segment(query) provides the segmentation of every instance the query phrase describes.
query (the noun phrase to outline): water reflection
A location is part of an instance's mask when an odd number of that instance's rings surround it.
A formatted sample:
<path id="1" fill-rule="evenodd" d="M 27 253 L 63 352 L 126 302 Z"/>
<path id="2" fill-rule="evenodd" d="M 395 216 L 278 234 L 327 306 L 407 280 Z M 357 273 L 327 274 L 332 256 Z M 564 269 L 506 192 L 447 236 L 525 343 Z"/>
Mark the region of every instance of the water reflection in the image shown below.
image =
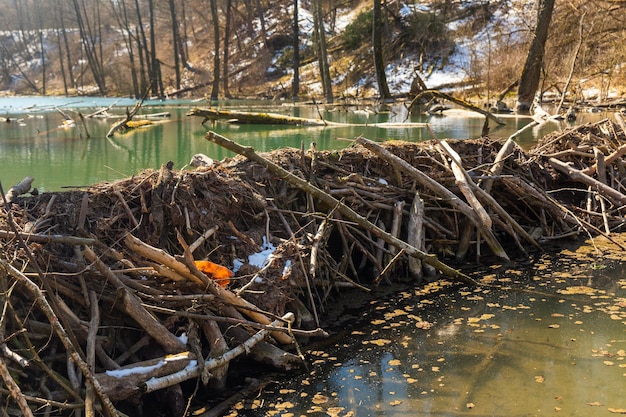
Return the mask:
<path id="1" fill-rule="evenodd" d="M 485 278 L 510 287 L 502 289 L 486 288 L 460 288 L 439 283 L 402 292 L 390 299 L 376 302 L 362 320 L 350 326 L 354 330 L 336 336 L 336 341 L 330 348 L 310 350 L 311 372 L 269 387 L 251 403 L 239 403 L 231 415 L 245 415 L 420 416 L 535 416 L 556 413 L 568 416 L 608 415 L 626 410 L 626 311 L 626 266 L 596 270 L 586 267 L 574 274 L 568 269 L 556 268 L 549 259 L 533 265 L 532 286 L 516 284 L 520 271 L 502 270 Z M 615 292 L 602 288 L 608 282 Z"/>
<path id="2" fill-rule="evenodd" d="M 68 186 L 84 186 L 101 181 L 111 181 L 128 177 L 149 168 L 156 169 L 171 160 L 176 168 L 184 167 L 195 153 L 204 153 L 214 159 L 220 160 L 234 154 L 206 141 L 205 136 L 209 129 L 247 146 L 263 151 L 284 147 L 308 148 L 312 142 L 316 142 L 318 149 L 340 149 L 350 145 L 351 140 L 358 136 L 379 140 L 396 139 L 411 141 L 420 141 L 431 139 L 430 133 L 422 127 L 377 127 L 370 124 L 383 122 L 404 123 L 429 123 L 433 132 L 440 138 L 475 138 L 480 136 L 484 118 L 474 113 L 450 111 L 445 116 L 409 115 L 405 105 L 399 104 L 379 113 L 375 109 L 363 107 L 341 108 L 324 111 L 313 105 L 286 106 L 261 104 L 257 102 L 237 103 L 237 110 L 268 111 L 317 119 L 321 113 L 325 120 L 360 125 L 317 127 L 302 127 L 235 125 L 221 123 L 201 125 L 201 118 L 186 116 L 187 111 L 198 103 L 155 102 L 141 111 L 148 113 L 170 111 L 171 118 L 155 126 L 135 130 L 109 139 L 105 138 L 113 120 L 87 119 L 85 128 L 62 128 L 63 117 L 53 109 L 58 106 L 77 119 L 79 111 L 86 115 L 96 109 L 96 105 L 111 105 L 114 99 L 90 99 L 75 103 L 49 98 L 38 103 L 13 98 L 0 100 L 0 108 L 14 120 L 10 123 L 0 123 L 0 180 L 6 188 L 28 175 L 36 178 L 34 185 L 43 191 L 53 191 Z M 507 117 L 504 127 L 492 126 L 490 135 L 495 138 L 506 138 L 530 121 L 527 117 Z M 520 137 L 519 144 L 527 146 L 549 131 L 566 127 L 565 123 L 550 122 Z M 605 116 L 584 114 L 579 121 L 598 120 Z M 121 115 L 123 110 L 118 108 L 110 111 Z"/>

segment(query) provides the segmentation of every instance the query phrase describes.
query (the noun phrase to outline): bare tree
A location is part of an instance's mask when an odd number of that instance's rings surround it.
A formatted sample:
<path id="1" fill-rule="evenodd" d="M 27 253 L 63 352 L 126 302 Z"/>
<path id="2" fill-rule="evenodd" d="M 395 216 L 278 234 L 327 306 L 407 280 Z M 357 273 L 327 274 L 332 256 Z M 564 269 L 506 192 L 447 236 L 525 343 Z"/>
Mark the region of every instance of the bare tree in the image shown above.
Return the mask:
<path id="1" fill-rule="evenodd" d="M 299 47 L 300 49 L 299 30 L 299 21 L 298 0 L 294 0 L 293 30 L 292 37 L 293 35 L 293 70 L 292 93 L 293 100 L 297 102 L 300 88 L 299 72 L 300 60 L 300 54 Z"/>
<path id="2" fill-rule="evenodd" d="M 537 22 L 530 48 L 522 72 L 518 89 L 517 107 L 517 111 L 522 112 L 528 112 L 533 102 L 534 97 L 539 85 L 540 77 L 544 59 L 545 44 L 547 40 L 549 27 L 554 7 L 555 0 L 540 0 L 538 6 L 538 13 Z"/>
<path id="3" fill-rule="evenodd" d="M 323 93 L 327 102 L 332 104 L 333 100 L 332 81 L 330 75 L 327 52 L 325 28 L 321 0 L 315 0 L 312 4 L 313 9 L 314 27 L 314 32 L 320 72 Z"/>
<path id="4" fill-rule="evenodd" d="M 219 95 L 220 67 L 220 51 L 219 53 L 220 45 L 220 37 L 219 24 L 216 0 L 210 0 L 210 6 L 214 32 L 214 56 L 213 79 L 210 100 L 217 100 Z"/>
<path id="5" fill-rule="evenodd" d="M 84 0 L 80 4 L 78 0 L 73 0 L 74 9 L 76 20 L 80 34 L 81 42 L 91 73 L 101 95 L 106 95 L 106 88 L 104 70 L 101 53 L 101 37 L 98 37 L 98 30 L 95 26 L 99 23 L 97 13 L 93 23 L 87 12 L 88 9 Z"/>
<path id="6" fill-rule="evenodd" d="M 175 76 L 175 88 L 178 90 L 181 86 L 181 69 L 180 60 L 181 54 L 184 54 L 182 47 L 178 22 L 176 10 L 176 5 L 174 0 L 168 0 L 172 28 L 174 64 Z"/>
<path id="7" fill-rule="evenodd" d="M 382 21 L 381 0 L 373 0 L 373 17 L 372 32 L 373 52 L 375 69 L 380 99 L 385 100 L 391 98 L 391 96 L 388 85 L 385 72 L 385 67 L 383 54 L 382 39 L 383 23 Z"/>
<path id="8" fill-rule="evenodd" d="M 229 78 L 228 69 L 229 65 L 230 45 L 231 28 L 232 12 L 232 0 L 227 0 L 226 4 L 224 38 L 223 66 L 223 71 L 222 80 L 224 96 L 227 98 L 231 98 L 232 97 L 229 90 Z"/>

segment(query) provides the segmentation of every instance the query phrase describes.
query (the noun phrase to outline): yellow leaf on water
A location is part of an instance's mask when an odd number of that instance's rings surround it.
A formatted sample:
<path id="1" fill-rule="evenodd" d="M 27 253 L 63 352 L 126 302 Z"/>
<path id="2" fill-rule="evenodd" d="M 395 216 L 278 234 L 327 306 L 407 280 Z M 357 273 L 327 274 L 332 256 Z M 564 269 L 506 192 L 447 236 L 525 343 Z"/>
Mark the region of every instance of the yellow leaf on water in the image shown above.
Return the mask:
<path id="1" fill-rule="evenodd" d="M 591 403 L 586 403 L 586 405 L 593 406 L 602 406 L 603 404 L 599 402 L 589 402 Z"/>
<path id="2" fill-rule="evenodd" d="M 329 407 L 326 411 L 327 414 L 332 417 L 339 417 L 341 412 L 342 412 L 346 409 L 343 407 Z"/>
<path id="3" fill-rule="evenodd" d="M 391 340 L 385 339 L 375 339 L 377 340 L 364 341 L 361 343 L 366 344 L 373 344 L 379 346 L 384 346 L 391 343 Z"/>
<path id="4" fill-rule="evenodd" d="M 545 381 L 545 377 L 541 375 L 537 375 L 539 376 L 535 376 L 535 381 L 538 383 L 543 383 Z"/>
<path id="5" fill-rule="evenodd" d="M 608 411 L 612 413 L 621 414 L 626 414 L 626 409 L 620 408 L 608 408 Z"/>
<path id="6" fill-rule="evenodd" d="M 614 362 L 610 361 L 604 361 L 603 363 L 607 366 L 613 366 L 614 364 Z"/>
<path id="7" fill-rule="evenodd" d="M 402 401 L 400 400 L 394 400 L 389 403 L 390 406 L 396 406 L 402 404 Z"/>
<path id="8" fill-rule="evenodd" d="M 319 393 L 316 393 L 313 398 L 312 401 L 312 403 L 317 405 L 326 403 L 329 401 L 329 397 L 326 396 Z"/>
<path id="9" fill-rule="evenodd" d="M 558 324 L 552 324 L 548 325 L 548 328 L 552 328 L 555 329 L 560 328 L 560 325 Z"/>

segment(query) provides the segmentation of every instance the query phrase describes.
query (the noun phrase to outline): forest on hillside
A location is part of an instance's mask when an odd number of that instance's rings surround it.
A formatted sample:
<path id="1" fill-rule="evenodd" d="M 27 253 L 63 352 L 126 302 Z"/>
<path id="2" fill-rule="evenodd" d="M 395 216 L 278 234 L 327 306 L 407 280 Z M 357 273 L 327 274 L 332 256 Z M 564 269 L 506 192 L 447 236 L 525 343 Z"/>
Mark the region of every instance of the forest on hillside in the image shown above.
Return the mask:
<path id="1" fill-rule="evenodd" d="M 583 92 L 600 100 L 623 92 L 626 30 L 625 0 L 539 0 L 528 2 L 517 0 L 342 1 L 330 0 L 281 0 L 277 2 L 262 0 L 0 0 L 0 8 L 0 90 L 8 94 L 81 94 L 121 96 L 236 98 L 296 98 L 381 97 L 411 94 L 418 87 L 436 88 L 451 87 L 490 97 L 517 83 L 536 35 L 538 10 L 552 3 L 544 51 L 540 51 L 537 67 L 541 80 L 537 91 L 559 95 L 566 90 L 571 99 L 580 99 Z"/>

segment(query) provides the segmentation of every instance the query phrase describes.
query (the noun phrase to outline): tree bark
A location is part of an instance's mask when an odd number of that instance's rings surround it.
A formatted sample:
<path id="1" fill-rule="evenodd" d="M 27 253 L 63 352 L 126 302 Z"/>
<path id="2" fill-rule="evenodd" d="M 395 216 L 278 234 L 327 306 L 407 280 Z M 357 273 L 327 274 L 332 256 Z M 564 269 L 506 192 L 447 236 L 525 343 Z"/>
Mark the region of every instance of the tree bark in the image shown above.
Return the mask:
<path id="1" fill-rule="evenodd" d="M 541 70 L 543 63 L 545 49 L 545 45 L 547 40 L 549 27 L 554 7 L 555 0 L 540 0 L 538 10 L 538 17 L 534 35 L 521 76 L 518 89 L 517 108 L 517 112 L 528 112 L 533 102 L 534 97 L 539 85 Z"/>
<path id="2" fill-rule="evenodd" d="M 172 28 L 174 64 L 175 76 L 175 86 L 177 90 L 181 88 L 181 67 L 180 62 L 181 50 L 181 44 L 178 21 L 177 18 L 175 0 L 168 0 L 169 7 L 171 19 Z"/>
<path id="3" fill-rule="evenodd" d="M 314 11 L 313 15 L 314 19 L 314 31 L 316 36 L 317 44 L 318 61 L 320 70 L 320 75 L 323 89 L 323 93 L 327 103 L 332 103 L 334 99 L 332 89 L 332 81 L 330 75 L 327 52 L 326 39 L 321 0 L 315 0 L 313 7 Z"/>
<path id="4" fill-rule="evenodd" d="M 223 93 L 226 98 L 232 98 L 231 94 L 229 90 L 229 82 L 228 69 L 229 65 L 230 43 L 231 26 L 232 14 L 232 0 L 227 0 L 226 4 L 226 8 L 225 19 L 226 19 L 224 32 L 224 50 L 223 54 L 222 77 Z"/>
<path id="5" fill-rule="evenodd" d="M 219 24 L 216 0 L 210 0 L 210 6 L 213 25 L 214 37 L 214 49 L 213 72 L 213 79 L 210 100 L 213 101 L 218 99 L 219 92 L 220 70 L 219 43 L 220 45 L 219 28 Z"/>
<path id="6" fill-rule="evenodd" d="M 294 72 L 292 84 L 292 97 L 294 101 L 297 101 L 298 99 L 300 87 L 299 72 L 300 59 L 299 42 L 299 21 L 298 0 L 294 0 L 293 30 L 293 72 Z"/>
<path id="7" fill-rule="evenodd" d="M 374 63 L 380 99 L 385 100 L 391 98 L 391 96 L 386 78 L 382 42 L 382 32 L 383 28 L 381 4 L 380 0 L 374 0 L 372 33 L 373 47 Z"/>

